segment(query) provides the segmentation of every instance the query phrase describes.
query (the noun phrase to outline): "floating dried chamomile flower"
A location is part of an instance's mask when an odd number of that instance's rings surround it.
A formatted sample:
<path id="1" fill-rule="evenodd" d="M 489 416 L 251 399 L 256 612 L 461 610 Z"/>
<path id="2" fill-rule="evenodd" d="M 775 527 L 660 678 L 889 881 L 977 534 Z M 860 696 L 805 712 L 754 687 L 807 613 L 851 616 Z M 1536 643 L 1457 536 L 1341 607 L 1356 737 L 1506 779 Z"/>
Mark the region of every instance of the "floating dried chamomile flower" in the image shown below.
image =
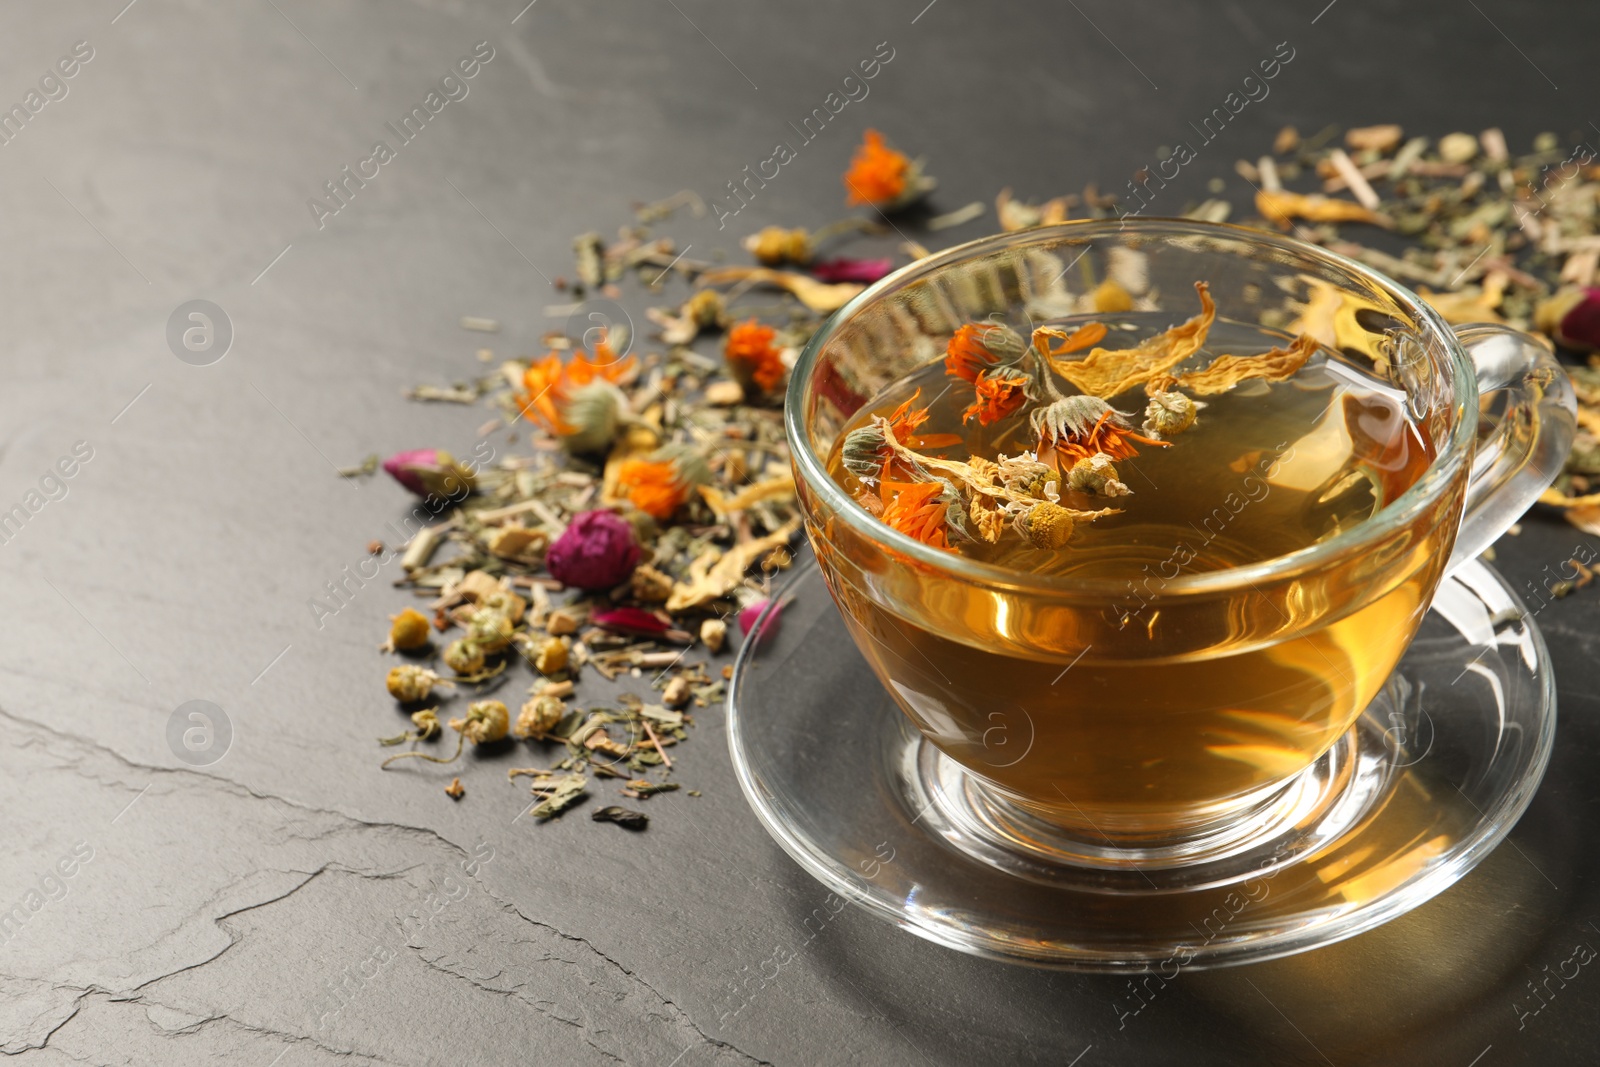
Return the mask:
<path id="1" fill-rule="evenodd" d="M 435 685 L 451 685 L 451 682 L 429 669 L 415 665 L 407 664 L 393 667 L 387 672 L 386 687 L 391 696 L 403 703 L 411 703 L 427 699 Z"/>
<path id="2" fill-rule="evenodd" d="M 483 671 L 485 663 L 485 654 L 482 648 L 469 638 L 460 638 L 448 645 L 443 654 L 444 663 L 458 675 L 466 676 L 477 675 Z"/>
<path id="3" fill-rule="evenodd" d="M 511 732 L 515 738 L 542 740 L 561 723 L 567 712 L 566 705 L 559 699 L 549 696 L 538 696 L 528 701 L 522 706 Z"/>
<path id="4" fill-rule="evenodd" d="M 475 613 L 468 624 L 468 635 L 466 640 L 486 654 L 498 653 L 508 647 L 511 642 L 514 627 L 510 619 L 501 613 L 483 608 Z M 457 673 L 476 673 L 475 670 Z"/>
<path id="5" fill-rule="evenodd" d="M 490 743 L 504 739 L 508 735 L 510 723 L 509 710 L 503 702 L 496 700 L 486 700 L 470 703 L 465 718 L 451 720 L 449 726 L 475 745 Z"/>
<path id="6" fill-rule="evenodd" d="M 1068 473 L 1067 486 L 1071 490 L 1106 496 L 1119 496 L 1128 495 L 1132 492 L 1127 485 L 1120 480 L 1119 474 L 1110 456 L 1104 453 L 1096 453 L 1092 456 L 1078 459 Z"/>
<path id="7" fill-rule="evenodd" d="M 1018 529 L 1034 547 L 1043 550 L 1055 550 L 1065 545 L 1073 535 L 1075 524 L 1073 516 L 1069 510 L 1048 501 L 1041 501 L 1021 514 L 1017 522 Z"/>
<path id="8" fill-rule="evenodd" d="M 407 606 L 399 613 L 391 617 L 391 627 L 388 639 L 381 647 L 383 651 L 414 650 L 426 646 L 429 642 L 431 631 L 430 623 L 427 617 L 413 608 Z"/>
<path id="9" fill-rule="evenodd" d="M 1170 436 L 1188 429 L 1196 422 L 1198 404 L 1183 393 L 1158 391 L 1150 394 L 1145 410 L 1142 428 L 1146 434 L 1158 436 Z"/>

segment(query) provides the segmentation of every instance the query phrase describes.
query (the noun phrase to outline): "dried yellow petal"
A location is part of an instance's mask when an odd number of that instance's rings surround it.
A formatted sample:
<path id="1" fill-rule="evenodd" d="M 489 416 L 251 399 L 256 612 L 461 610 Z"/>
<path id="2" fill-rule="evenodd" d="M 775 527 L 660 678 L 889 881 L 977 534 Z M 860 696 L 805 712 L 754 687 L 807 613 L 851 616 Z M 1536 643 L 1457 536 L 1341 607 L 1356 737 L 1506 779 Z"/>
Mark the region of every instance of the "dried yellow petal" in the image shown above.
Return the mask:
<path id="1" fill-rule="evenodd" d="M 1149 388 L 1160 393 L 1180 388 L 1199 395 L 1210 395 L 1225 392 L 1245 380 L 1283 381 L 1299 371 L 1320 346 L 1315 339 L 1303 334 L 1294 339 L 1287 348 L 1275 347 L 1264 353 L 1248 356 L 1220 355 L 1203 369 L 1175 377 L 1164 376 L 1151 380 Z"/>
<path id="2" fill-rule="evenodd" d="M 1284 191 L 1259 190 L 1256 195 L 1256 207 L 1263 217 L 1287 228 L 1290 219 L 1300 218 L 1316 222 L 1363 222 L 1383 226 L 1391 224 L 1387 218 L 1356 203 L 1316 194 L 1305 195 Z"/>
<path id="3" fill-rule="evenodd" d="M 1056 372 L 1084 393 L 1103 398 L 1113 397 L 1166 371 L 1192 355 L 1202 347 L 1215 316 L 1215 305 L 1204 282 L 1196 282 L 1195 287 L 1202 305 L 1202 312 L 1182 324 L 1146 340 L 1133 348 L 1112 350 L 1097 347 L 1081 359 L 1068 361 L 1050 357 L 1050 363 Z M 1041 335 L 1047 338 L 1065 336 L 1064 331 L 1049 327 L 1034 331 L 1034 343 L 1039 348 Z"/>

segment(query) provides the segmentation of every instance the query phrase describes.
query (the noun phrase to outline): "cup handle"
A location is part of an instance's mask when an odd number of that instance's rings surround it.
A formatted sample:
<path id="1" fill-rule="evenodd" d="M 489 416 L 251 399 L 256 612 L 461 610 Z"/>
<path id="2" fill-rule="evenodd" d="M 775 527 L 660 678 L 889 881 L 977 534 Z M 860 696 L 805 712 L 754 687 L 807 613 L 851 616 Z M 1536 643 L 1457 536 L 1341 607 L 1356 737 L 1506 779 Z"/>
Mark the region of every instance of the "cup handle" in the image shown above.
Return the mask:
<path id="1" fill-rule="evenodd" d="M 1514 523 L 1560 472 L 1576 433 L 1576 401 L 1570 379 L 1548 347 L 1532 336 L 1501 325 L 1484 323 L 1461 326 L 1454 331 L 1475 366 L 1479 395 L 1478 434 L 1462 521 L 1446 574 L 1478 555 Z"/>

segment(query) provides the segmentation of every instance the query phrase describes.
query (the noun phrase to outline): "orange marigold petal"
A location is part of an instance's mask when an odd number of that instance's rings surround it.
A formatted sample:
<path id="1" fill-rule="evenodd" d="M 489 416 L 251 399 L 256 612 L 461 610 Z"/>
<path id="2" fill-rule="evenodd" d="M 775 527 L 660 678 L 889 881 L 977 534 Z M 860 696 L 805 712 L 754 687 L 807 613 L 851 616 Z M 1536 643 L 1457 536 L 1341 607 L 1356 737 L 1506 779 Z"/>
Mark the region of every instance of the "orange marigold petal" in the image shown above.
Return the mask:
<path id="1" fill-rule="evenodd" d="M 847 203 L 852 206 L 868 204 L 879 205 L 892 202 L 904 193 L 911 162 L 907 156 L 889 147 L 878 131 L 870 129 L 865 132 L 863 143 L 857 149 L 843 180 L 848 190 Z"/>

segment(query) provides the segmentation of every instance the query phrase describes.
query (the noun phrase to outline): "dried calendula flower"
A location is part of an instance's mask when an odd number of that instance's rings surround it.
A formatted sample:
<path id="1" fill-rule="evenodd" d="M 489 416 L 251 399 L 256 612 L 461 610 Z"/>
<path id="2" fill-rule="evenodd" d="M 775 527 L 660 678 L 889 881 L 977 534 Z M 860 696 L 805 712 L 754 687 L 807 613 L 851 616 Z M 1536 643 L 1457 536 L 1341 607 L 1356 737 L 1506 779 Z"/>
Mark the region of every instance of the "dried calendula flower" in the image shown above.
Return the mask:
<path id="1" fill-rule="evenodd" d="M 1133 443 L 1162 446 L 1170 443 L 1144 436 L 1134 431 L 1127 415 L 1113 408 L 1101 398 L 1086 393 L 1060 399 L 1034 411 L 1029 420 L 1039 439 L 1039 459 L 1046 460 L 1052 451 L 1073 462 L 1103 452 L 1115 460 L 1131 459 L 1139 453 Z"/>
<path id="2" fill-rule="evenodd" d="M 1285 348 L 1275 347 L 1264 353 L 1244 357 L 1229 355 L 1220 355 L 1203 369 L 1175 377 L 1163 376 L 1150 382 L 1150 387 L 1160 392 L 1181 389 L 1201 395 L 1210 395 L 1226 392 L 1245 380 L 1285 381 L 1299 371 L 1319 348 L 1318 341 L 1302 333 Z"/>
<path id="3" fill-rule="evenodd" d="M 458 639 L 447 646 L 443 654 L 444 663 L 458 675 L 466 676 L 479 674 L 485 667 L 485 654 L 482 648 L 468 638 Z"/>
<path id="4" fill-rule="evenodd" d="M 645 457 L 625 460 L 620 466 L 617 479 L 619 489 L 635 507 L 661 521 L 668 520 L 688 499 L 693 488 L 711 481 L 711 473 L 702 455 L 687 446 L 667 446 Z"/>
<path id="5" fill-rule="evenodd" d="M 1204 344 L 1215 315 L 1215 306 L 1205 282 L 1196 282 L 1195 288 L 1201 302 L 1200 314 L 1131 348 L 1113 350 L 1097 347 L 1079 360 L 1060 359 L 1078 338 L 1054 326 L 1034 330 L 1033 345 L 1055 372 L 1086 394 L 1109 399 L 1168 370 L 1197 352 Z M 1054 340 L 1065 344 L 1052 345 Z"/>
<path id="6" fill-rule="evenodd" d="M 522 707 L 511 732 L 516 738 L 542 740 L 561 723 L 567 712 L 565 704 L 559 699 L 549 696 L 540 696 L 526 702 Z"/>
<path id="7" fill-rule="evenodd" d="M 983 427 L 1006 418 L 1020 410 L 1027 398 L 1026 389 L 1032 379 L 1025 377 L 1000 377 L 981 372 L 974 381 L 975 399 L 963 412 L 962 419 L 964 424 L 975 417 Z"/>
<path id="8" fill-rule="evenodd" d="M 1096 453 L 1091 456 L 1078 459 L 1068 473 L 1067 486 L 1071 490 L 1107 496 L 1129 495 L 1132 491 L 1122 482 L 1110 456 L 1104 453 Z"/>
<path id="9" fill-rule="evenodd" d="M 948 343 L 944 362 L 946 374 L 975 383 L 979 377 L 999 365 L 1014 365 L 1027 350 L 1027 342 L 1019 333 L 1001 323 L 968 323 L 958 328 Z"/>
<path id="10" fill-rule="evenodd" d="M 882 135 L 876 130 L 868 129 L 843 179 L 847 189 L 847 202 L 850 206 L 869 205 L 887 212 L 905 208 L 934 189 L 938 183 L 922 172 L 921 163 L 888 146 Z"/>
<path id="11" fill-rule="evenodd" d="M 727 628 L 726 622 L 719 618 L 708 618 L 702 622 L 699 632 L 700 641 L 713 653 L 719 652 L 726 642 Z"/>
<path id="12" fill-rule="evenodd" d="M 523 391 L 514 398 L 523 417 L 544 427 L 556 435 L 569 451 L 578 453 L 602 449 L 606 441 L 593 448 L 589 447 L 599 435 L 611 406 L 616 405 L 611 437 L 622 422 L 621 398 L 615 387 L 631 378 L 638 369 L 638 359 L 632 355 L 620 358 L 603 337 L 596 343 L 593 358 L 581 350 L 565 363 L 555 351 L 529 364 L 522 374 Z M 575 411 L 571 407 L 581 392 L 585 398 L 583 410 Z M 576 422 L 579 418 L 587 420 L 582 426 Z"/>
<path id="13" fill-rule="evenodd" d="M 449 726 L 475 745 L 485 744 L 501 740 L 508 735 L 510 722 L 508 709 L 503 702 L 496 700 L 486 700 L 470 703 L 465 718 L 451 720 Z"/>
<path id="14" fill-rule="evenodd" d="M 449 785 L 445 787 L 444 792 L 454 800 L 458 800 L 465 794 L 465 789 L 459 777 L 454 777 Z"/>
<path id="15" fill-rule="evenodd" d="M 427 699 L 435 685 L 450 685 L 450 682 L 431 670 L 419 666 L 407 664 L 393 667 L 387 672 L 386 687 L 391 696 L 403 703 L 411 703 Z"/>
<path id="16" fill-rule="evenodd" d="M 412 650 L 427 646 L 431 633 L 430 622 L 426 616 L 410 607 L 406 607 L 399 613 L 391 617 L 391 627 L 388 639 L 382 647 L 383 651 Z"/>
<path id="17" fill-rule="evenodd" d="M 776 331 L 752 318 L 733 327 L 727 334 L 724 350 L 729 373 L 746 391 L 757 390 L 768 393 L 775 393 L 781 389 L 788 372 L 779 348 L 774 344 Z"/>
<path id="18" fill-rule="evenodd" d="M 534 665 L 540 673 L 548 676 L 565 669 L 568 663 L 570 646 L 565 638 L 550 636 L 540 644 Z"/>
<path id="19" fill-rule="evenodd" d="M 1049 501 L 1041 501 L 1022 515 L 1019 522 L 1022 533 L 1033 546 L 1042 550 L 1055 550 L 1065 545 L 1071 538 L 1075 527 L 1073 512 Z"/>
<path id="20" fill-rule="evenodd" d="M 466 639 L 487 654 L 503 651 L 511 642 L 514 626 L 507 616 L 499 612 L 483 608 L 475 612 L 468 625 L 468 635 Z"/>
<path id="21" fill-rule="evenodd" d="M 885 479 L 880 484 L 880 498 L 883 504 L 883 510 L 879 517 L 884 524 L 930 546 L 949 551 L 947 515 L 949 503 L 944 497 L 947 486 L 941 482 L 901 483 Z"/>

